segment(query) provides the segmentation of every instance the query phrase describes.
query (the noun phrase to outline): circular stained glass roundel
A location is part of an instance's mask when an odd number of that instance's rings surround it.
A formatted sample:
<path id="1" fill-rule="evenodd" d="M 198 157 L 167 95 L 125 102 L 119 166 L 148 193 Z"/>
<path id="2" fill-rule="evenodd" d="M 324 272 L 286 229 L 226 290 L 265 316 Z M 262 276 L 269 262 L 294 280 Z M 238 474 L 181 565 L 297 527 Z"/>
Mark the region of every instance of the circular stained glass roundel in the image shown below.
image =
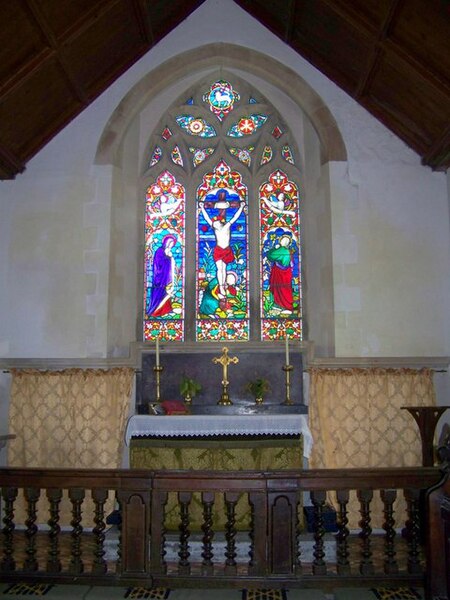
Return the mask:
<path id="1" fill-rule="evenodd" d="M 189 123 L 188 127 L 192 134 L 196 135 L 200 135 L 204 129 L 204 122 L 200 119 L 194 119 Z"/>

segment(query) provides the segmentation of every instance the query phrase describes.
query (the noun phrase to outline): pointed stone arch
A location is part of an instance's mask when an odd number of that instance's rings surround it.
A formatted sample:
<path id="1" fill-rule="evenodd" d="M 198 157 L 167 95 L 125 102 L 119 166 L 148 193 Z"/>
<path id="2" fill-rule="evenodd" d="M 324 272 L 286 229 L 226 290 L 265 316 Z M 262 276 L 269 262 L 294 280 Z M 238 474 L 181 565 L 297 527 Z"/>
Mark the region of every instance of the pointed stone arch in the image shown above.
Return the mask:
<path id="1" fill-rule="evenodd" d="M 321 160 L 322 164 L 332 161 L 345 161 L 347 157 L 346 149 L 340 132 L 332 114 L 322 99 L 298 73 L 271 57 L 246 47 L 225 43 L 213 43 L 182 53 L 182 61 L 179 54 L 166 61 L 148 73 L 126 94 L 111 116 L 98 143 L 95 164 L 116 164 L 122 139 L 129 125 L 134 118 L 157 94 L 182 77 L 220 66 L 227 68 L 236 68 L 260 77 L 281 90 L 302 109 L 309 119 L 317 134 L 321 145 Z"/>

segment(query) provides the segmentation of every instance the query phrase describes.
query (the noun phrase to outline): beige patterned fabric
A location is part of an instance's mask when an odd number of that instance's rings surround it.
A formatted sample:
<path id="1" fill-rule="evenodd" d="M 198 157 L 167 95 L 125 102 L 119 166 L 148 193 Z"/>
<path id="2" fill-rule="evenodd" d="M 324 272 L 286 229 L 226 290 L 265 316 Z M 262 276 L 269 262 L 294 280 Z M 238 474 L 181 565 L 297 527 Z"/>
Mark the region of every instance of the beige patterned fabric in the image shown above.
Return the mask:
<path id="1" fill-rule="evenodd" d="M 121 465 L 125 426 L 131 394 L 134 373 L 132 369 L 119 368 L 107 370 L 95 370 L 69 369 L 61 371 L 13 370 L 9 416 L 9 431 L 17 436 L 9 443 L 8 462 L 10 467 L 75 468 L 117 468 Z M 19 504 L 16 512 L 18 519 L 22 513 Z M 66 519 L 66 505 L 62 514 L 62 521 Z M 39 521 L 46 522 L 46 518 Z"/>
<path id="2" fill-rule="evenodd" d="M 419 370 L 407 369 L 326 369 L 310 368 L 310 406 L 309 411 L 310 427 L 314 441 L 310 462 L 311 468 L 382 467 L 420 466 L 422 457 L 419 430 L 412 416 L 400 407 L 435 405 L 435 399 L 432 370 L 426 369 Z M 374 514 L 373 526 L 380 526 L 381 522 Z M 356 526 L 358 518 L 353 518 L 351 525 Z M 354 501 L 351 508 L 358 510 Z M 400 515 L 401 506 L 397 505 L 397 510 Z"/>

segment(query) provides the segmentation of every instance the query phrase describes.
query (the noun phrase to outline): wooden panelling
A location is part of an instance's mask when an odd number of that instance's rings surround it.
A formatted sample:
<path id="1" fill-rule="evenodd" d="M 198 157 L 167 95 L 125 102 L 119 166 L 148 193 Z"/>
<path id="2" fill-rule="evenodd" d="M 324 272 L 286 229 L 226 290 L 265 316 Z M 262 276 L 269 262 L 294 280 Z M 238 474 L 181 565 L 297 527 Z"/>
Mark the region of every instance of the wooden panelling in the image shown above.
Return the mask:
<path id="1" fill-rule="evenodd" d="M 421 156 L 423 162 L 438 170 L 446 170 L 450 164 L 450 0 L 235 0 L 240 6 L 362 104 Z M 66 124 L 85 108 L 132 64 L 202 4 L 201 0 L 17 0 L 0 2 L 0 179 L 12 178 L 23 169 L 26 162 Z"/>
<path id="2" fill-rule="evenodd" d="M 47 46 L 41 33 L 34 22 L 32 17 L 26 8 L 19 2 L 0 2 L 0 90 L 10 81 L 26 75 L 28 65 L 34 61 L 37 56 L 44 52 Z"/>
<path id="3" fill-rule="evenodd" d="M 368 95 L 371 101 L 377 105 L 391 123 L 391 127 L 403 129 L 403 135 L 413 147 L 420 148 L 423 153 L 432 146 L 434 140 L 438 139 L 449 122 L 450 108 L 450 98 L 436 89 L 427 81 L 408 68 L 393 55 L 386 54 L 380 62 Z"/>
<path id="4" fill-rule="evenodd" d="M 360 30 L 355 29 L 324 1 L 318 0 L 305 0 L 295 15 L 295 20 L 292 31 L 291 45 L 301 53 L 305 53 L 313 62 L 317 61 L 320 69 L 350 93 L 355 90 L 361 74 L 367 69 L 371 48 L 371 39 Z"/>
<path id="5" fill-rule="evenodd" d="M 435 75 L 450 87 L 450 2 L 443 0 L 429 0 L 425 2 L 421 0 L 409 0 L 403 3 L 399 17 L 396 21 L 390 33 L 390 38 L 397 43 L 400 49 L 419 61 L 430 75 Z"/>
<path id="6" fill-rule="evenodd" d="M 91 23 L 100 17 L 102 13 L 106 9 L 117 0 L 76 0 L 75 2 L 72 0 L 27 0 L 35 10 L 39 11 L 52 33 L 59 42 L 63 43 L 65 38 L 73 31 L 78 31 L 87 23 Z"/>
<path id="7" fill-rule="evenodd" d="M 5 146 L 10 148 L 12 152 L 20 157 L 29 156 L 51 138 L 78 110 L 78 106 L 64 74 L 56 60 L 47 61 L 31 76 L 26 79 L 21 86 L 4 98 L 0 105 L 0 139 Z"/>
<path id="8" fill-rule="evenodd" d="M 103 15 L 69 43 L 61 49 L 61 54 L 71 74 L 80 86 L 92 96 L 97 95 L 103 88 L 102 84 L 106 82 L 110 83 L 117 74 L 122 72 L 124 65 L 129 66 L 130 57 L 137 57 L 144 44 L 137 22 L 129 8 L 129 0 L 123 0 L 115 3 L 108 12 Z"/>

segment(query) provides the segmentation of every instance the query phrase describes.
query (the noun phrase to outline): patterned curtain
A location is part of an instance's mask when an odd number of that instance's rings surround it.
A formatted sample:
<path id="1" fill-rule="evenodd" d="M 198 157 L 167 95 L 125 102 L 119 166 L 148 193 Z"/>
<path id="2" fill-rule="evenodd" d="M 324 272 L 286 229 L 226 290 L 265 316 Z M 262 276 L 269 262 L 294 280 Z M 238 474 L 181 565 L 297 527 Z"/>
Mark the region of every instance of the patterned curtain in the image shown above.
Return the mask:
<path id="1" fill-rule="evenodd" d="M 69 468 L 117 468 L 121 465 L 124 440 L 124 431 L 132 389 L 134 372 L 126 367 L 107 370 L 71 369 L 60 371 L 13 370 L 9 416 L 9 431 L 17 436 L 8 446 L 8 464 L 12 467 Z M 67 514 L 68 506 L 66 501 L 62 507 L 61 521 L 71 521 Z M 23 513 L 19 501 L 16 513 L 18 519 Z M 40 506 L 45 506 L 41 500 Z"/>
<path id="2" fill-rule="evenodd" d="M 311 368 L 310 372 L 310 404 L 309 411 L 310 427 L 314 441 L 310 462 L 311 468 L 383 467 L 420 466 L 422 459 L 419 430 L 412 416 L 400 407 L 435 405 L 435 397 L 432 371 L 428 369 L 329 369 Z M 354 501 L 352 509 L 358 511 L 358 506 Z M 399 503 L 396 509 L 399 513 L 402 507 Z M 380 526 L 380 522 L 374 522 L 372 526 Z M 351 523 L 355 527 L 358 518 Z"/>

